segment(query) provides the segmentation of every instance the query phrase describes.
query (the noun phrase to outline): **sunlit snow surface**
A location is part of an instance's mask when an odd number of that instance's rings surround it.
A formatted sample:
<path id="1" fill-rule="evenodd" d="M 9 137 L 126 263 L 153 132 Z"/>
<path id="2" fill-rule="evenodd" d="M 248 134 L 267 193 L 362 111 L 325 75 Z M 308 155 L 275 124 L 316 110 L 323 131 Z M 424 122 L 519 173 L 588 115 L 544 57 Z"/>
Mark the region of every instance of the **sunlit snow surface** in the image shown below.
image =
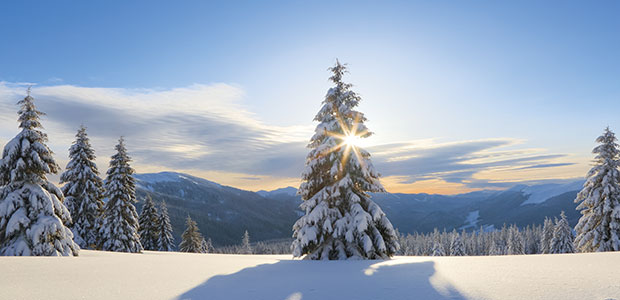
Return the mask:
<path id="1" fill-rule="evenodd" d="M 0 257 L 0 299 L 271 299 L 497 299 L 620 299 L 620 253 L 473 257 L 397 257 L 388 261 L 306 261 L 292 260 L 287 255 L 232 255 L 147 252 L 140 254 L 114 253 L 82 250 L 79 257 Z"/>

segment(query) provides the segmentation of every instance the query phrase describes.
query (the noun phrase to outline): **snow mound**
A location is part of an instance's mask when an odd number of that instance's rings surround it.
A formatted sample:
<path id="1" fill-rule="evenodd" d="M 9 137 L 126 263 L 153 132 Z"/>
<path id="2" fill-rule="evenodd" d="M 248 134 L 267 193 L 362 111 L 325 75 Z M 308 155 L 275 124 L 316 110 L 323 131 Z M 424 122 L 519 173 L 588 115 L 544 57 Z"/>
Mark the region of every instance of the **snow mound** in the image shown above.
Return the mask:
<path id="1" fill-rule="evenodd" d="M 582 180 L 572 182 L 559 184 L 555 183 L 536 185 L 532 186 L 522 185 L 518 185 L 508 190 L 511 191 L 520 191 L 529 198 L 520 205 L 534 204 L 542 203 L 549 199 L 562 194 L 573 191 L 578 191 L 582 189 L 584 181 Z"/>
<path id="2" fill-rule="evenodd" d="M 142 254 L 117 253 L 83 250 L 79 257 L 2 257 L 0 263 L 5 271 L 0 273 L 0 299 L 232 299 L 300 299 L 304 300 L 321 299 L 567 299 L 620 299 L 620 285 L 616 282 L 620 276 L 620 252 L 577 254 L 463 257 L 398 257 L 385 261 L 308 261 L 292 260 L 288 255 L 244 255 L 194 254 L 146 251 Z"/>

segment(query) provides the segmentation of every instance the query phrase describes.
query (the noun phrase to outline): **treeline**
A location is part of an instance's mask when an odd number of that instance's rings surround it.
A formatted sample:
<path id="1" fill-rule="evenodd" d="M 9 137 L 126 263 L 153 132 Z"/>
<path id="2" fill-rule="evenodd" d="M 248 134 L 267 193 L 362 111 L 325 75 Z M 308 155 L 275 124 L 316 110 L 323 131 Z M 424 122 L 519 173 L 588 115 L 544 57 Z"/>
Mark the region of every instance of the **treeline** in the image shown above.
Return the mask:
<path id="1" fill-rule="evenodd" d="M 445 231 L 441 232 L 437 229 L 430 233 L 420 233 L 406 234 L 398 233 L 400 248 L 396 255 L 411 256 L 468 256 L 501 255 L 544 254 L 567 253 L 575 252 L 573 245 L 574 235 L 563 212 L 558 219 L 553 220 L 546 218 L 543 225 L 531 225 L 521 229 L 514 225 L 509 226 L 505 225 L 499 230 L 486 230 L 482 228 L 469 232 L 464 230 L 460 232 L 454 230 L 450 232 Z M 251 254 L 291 254 L 290 241 L 275 241 L 273 242 L 260 242 L 255 245 Z M 238 254 L 243 253 L 237 245 L 213 249 L 217 253 Z"/>
<path id="2" fill-rule="evenodd" d="M 561 217 L 554 222 L 549 219 L 545 220 L 544 225 L 532 225 L 520 230 L 516 225 L 508 226 L 504 225 L 501 230 L 485 231 L 483 227 L 476 231 L 469 232 L 463 231 L 441 232 L 436 229 L 431 233 L 399 234 L 400 250 L 397 255 L 424 256 L 466 256 L 499 255 L 543 254 L 560 253 L 571 253 L 575 252 L 573 245 L 574 236 L 563 212 Z"/>

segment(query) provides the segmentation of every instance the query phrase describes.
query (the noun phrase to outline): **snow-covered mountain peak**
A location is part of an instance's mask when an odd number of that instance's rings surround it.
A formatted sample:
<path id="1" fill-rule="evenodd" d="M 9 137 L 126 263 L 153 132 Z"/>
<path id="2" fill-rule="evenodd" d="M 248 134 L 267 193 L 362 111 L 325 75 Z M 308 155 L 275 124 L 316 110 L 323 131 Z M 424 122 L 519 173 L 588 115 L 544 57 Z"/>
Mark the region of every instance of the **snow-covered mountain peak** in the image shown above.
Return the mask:
<path id="1" fill-rule="evenodd" d="M 289 187 L 274 189 L 276 190 L 268 191 L 262 190 L 257 192 L 259 195 L 264 197 L 276 195 L 280 194 L 284 194 L 290 196 L 295 196 L 297 193 L 297 189 L 293 187 L 289 186 Z"/>
<path id="2" fill-rule="evenodd" d="M 165 171 L 163 172 L 155 173 L 151 173 L 135 174 L 134 177 L 138 180 L 140 185 L 149 184 L 153 184 L 165 182 L 176 182 L 187 181 L 191 182 L 195 184 L 199 184 L 206 185 L 217 188 L 222 187 L 220 184 L 204 179 L 193 176 L 187 174 L 174 172 Z"/>

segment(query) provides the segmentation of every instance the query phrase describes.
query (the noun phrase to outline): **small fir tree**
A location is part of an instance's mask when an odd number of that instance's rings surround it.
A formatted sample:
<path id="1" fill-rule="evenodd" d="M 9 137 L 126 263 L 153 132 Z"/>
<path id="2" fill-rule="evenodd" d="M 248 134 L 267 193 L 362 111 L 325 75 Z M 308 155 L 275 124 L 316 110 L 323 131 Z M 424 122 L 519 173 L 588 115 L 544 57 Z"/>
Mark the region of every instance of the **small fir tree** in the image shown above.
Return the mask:
<path id="1" fill-rule="evenodd" d="M 172 228 L 170 221 L 166 204 L 162 202 L 160 207 L 159 214 L 159 234 L 157 242 L 159 252 L 160 251 L 174 251 L 174 240 Z"/>
<path id="2" fill-rule="evenodd" d="M 248 231 L 246 230 L 243 235 L 242 240 L 240 251 L 240 254 L 251 254 L 253 253 L 252 248 L 250 244 L 250 239 Z"/>
<path id="3" fill-rule="evenodd" d="M 47 179 L 46 174 L 57 174 L 59 167 L 53 158 L 53 153 L 46 144 L 48 140 L 47 136 L 41 129 L 40 116 L 45 115 L 36 109 L 29 88 L 27 97 L 18 102 L 19 107 L 18 116 L 20 132 L 10 141 L 5 146 L 0 164 L 0 255 L 15 256 L 65 256 L 78 255 L 79 247 L 73 240 L 73 233 L 64 224 L 71 224 L 71 215 L 63 203 L 63 192 Z"/>
<path id="4" fill-rule="evenodd" d="M 142 245 L 145 250 L 158 250 L 159 248 L 158 242 L 160 234 L 160 222 L 157 210 L 153 201 L 151 197 L 147 194 L 139 219 L 139 232 L 140 240 Z"/>
<path id="5" fill-rule="evenodd" d="M 362 113 L 355 110 L 361 99 L 351 88 L 351 84 L 343 83 L 342 78 L 347 68 L 338 62 L 331 70 L 333 74 L 330 80 L 336 85 L 328 91 L 321 109 L 314 119 L 319 122 L 308 146 L 311 150 L 306 158 L 306 169 L 302 175 L 303 182 L 300 187 L 299 193 L 304 201 L 301 206 L 305 214 L 293 226 L 293 239 L 292 248 L 294 257 L 305 256 L 306 259 L 383 259 L 391 256 L 399 250 L 397 234 L 382 209 L 370 199 L 369 192 L 384 192 L 377 173 L 371 163 L 369 153 L 355 145 L 354 140 L 358 138 L 365 138 L 371 135 L 364 123 L 366 119 Z"/>
<path id="6" fill-rule="evenodd" d="M 521 234 L 517 226 L 513 224 L 508 231 L 508 243 L 507 254 L 512 255 L 520 255 L 524 254 L 524 242 Z"/>
<path id="7" fill-rule="evenodd" d="M 453 256 L 464 256 L 465 254 L 465 247 L 463 242 L 459 234 L 455 229 L 452 234 L 452 237 L 450 245 L 450 255 Z"/>
<path id="8" fill-rule="evenodd" d="M 574 253 L 575 251 L 573 244 L 573 235 L 572 230 L 569 224 L 563 211 L 562 210 L 560 218 L 556 223 L 553 235 L 551 242 L 550 253 Z"/>
<path id="9" fill-rule="evenodd" d="M 548 254 L 550 253 L 550 249 L 551 241 L 553 237 L 553 233 L 554 229 L 553 221 L 547 217 L 546 216 L 543 225 L 542 234 L 540 244 L 540 252 L 543 254 Z"/>
<path id="10" fill-rule="evenodd" d="M 100 230 L 100 236 L 102 239 L 102 249 L 106 251 L 127 252 L 137 253 L 143 250 L 138 232 L 139 225 L 138 216 L 134 204 L 136 201 L 134 172 L 129 163 L 131 160 L 126 150 L 122 136 L 116 146 L 117 153 L 112 156 L 105 183 L 107 201 Z"/>
<path id="11" fill-rule="evenodd" d="M 204 238 L 200 233 L 198 228 L 196 222 L 192 220 L 190 216 L 187 216 L 186 223 L 187 227 L 182 236 L 182 240 L 179 246 L 179 252 L 202 253 L 206 253 L 205 248 Z"/>
<path id="12" fill-rule="evenodd" d="M 582 215 L 574 230 L 578 233 L 575 239 L 575 247 L 583 252 L 617 251 L 620 249 L 620 174 L 618 169 L 619 165 L 618 157 L 620 152 L 618 148 L 617 140 L 614 133 L 607 127 L 602 135 L 597 138 L 598 146 L 591 151 L 596 154 L 593 167 L 589 172 L 583 188 L 576 197 L 575 202 L 580 204 L 576 207 Z"/>
<path id="13" fill-rule="evenodd" d="M 71 227 L 74 237 L 75 242 L 82 248 L 95 248 L 98 241 L 99 229 L 98 225 L 100 220 L 104 205 L 103 200 L 104 193 L 103 182 L 99 175 L 99 172 L 95 162 L 96 157 L 86 132 L 86 127 L 81 125 L 76 135 L 76 139 L 69 150 L 69 155 L 70 159 L 61 178 L 61 182 L 66 184 L 61 188 L 65 196 L 65 203 L 71 215 L 73 221 Z"/>
<path id="14" fill-rule="evenodd" d="M 431 256 L 446 256 L 444 248 L 441 242 L 439 241 L 435 241 L 434 240 L 433 245 L 431 252 Z"/>

